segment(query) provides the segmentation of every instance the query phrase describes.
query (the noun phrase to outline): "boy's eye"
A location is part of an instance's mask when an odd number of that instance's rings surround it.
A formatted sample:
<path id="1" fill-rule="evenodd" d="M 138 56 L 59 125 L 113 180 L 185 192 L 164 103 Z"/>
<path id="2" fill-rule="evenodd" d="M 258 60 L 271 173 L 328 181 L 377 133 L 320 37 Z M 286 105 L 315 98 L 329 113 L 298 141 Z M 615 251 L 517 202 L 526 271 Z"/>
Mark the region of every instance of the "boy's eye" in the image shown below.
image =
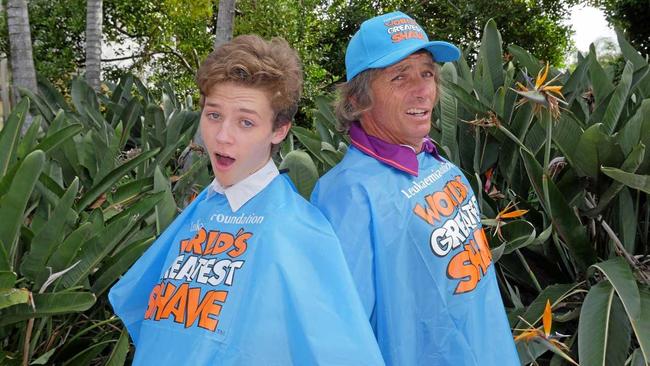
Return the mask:
<path id="1" fill-rule="evenodd" d="M 241 126 L 245 128 L 250 128 L 254 126 L 254 123 L 252 121 L 248 120 L 245 119 L 240 121 Z"/>
<path id="2" fill-rule="evenodd" d="M 219 113 L 215 112 L 208 112 L 207 115 L 208 119 L 215 120 L 216 120 L 220 119 L 221 115 Z"/>

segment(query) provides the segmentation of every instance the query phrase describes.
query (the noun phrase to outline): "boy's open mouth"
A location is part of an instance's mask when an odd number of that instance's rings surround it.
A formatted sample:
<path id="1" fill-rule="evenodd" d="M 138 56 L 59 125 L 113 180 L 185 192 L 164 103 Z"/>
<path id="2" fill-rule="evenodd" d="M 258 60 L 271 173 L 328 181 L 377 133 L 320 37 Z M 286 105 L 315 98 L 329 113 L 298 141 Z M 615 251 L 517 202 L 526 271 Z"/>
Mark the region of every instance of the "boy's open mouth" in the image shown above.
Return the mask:
<path id="1" fill-rule="evenodd" d="M 230 166 L 231 165 L 235 162 L 235 159 L 231 157 L 224 154 L 216 153 L 215 153 L 217 164 L 225 168 Z"/>

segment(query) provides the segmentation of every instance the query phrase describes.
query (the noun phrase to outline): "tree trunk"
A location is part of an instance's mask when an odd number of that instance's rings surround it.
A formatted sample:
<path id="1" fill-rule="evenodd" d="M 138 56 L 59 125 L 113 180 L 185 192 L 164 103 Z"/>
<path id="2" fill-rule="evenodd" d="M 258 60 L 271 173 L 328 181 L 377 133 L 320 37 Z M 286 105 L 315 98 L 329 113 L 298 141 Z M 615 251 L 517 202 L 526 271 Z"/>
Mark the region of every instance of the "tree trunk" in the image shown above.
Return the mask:
<path id="1" fill-rule="evenodd" d="M 17 87 L 27 88 L 36 94 L 37 91 L 37 84 L 32 51 L 31 37 L 27 5 L 26 0 L 7 0 L 7 26 L 9 35 L 10 51 L 10 60 L 13 84 L 12 93 L 15 104 L 20 100 L 20 94 Z"/>
<path id="2" fill-rule="evenodd" d="M 101 64 L 100 60 L 101 56 L 102 26 L 102 0 L 87 0 L 86 29 L 86 79 L 88 83 L 95 91 L 99 91 L 100 86 Z"/>
<path id="3" fill-rule="evenodd" d="M 235 0 L 219 0 L 219 5 L 215 37 L 214 46 L 215 49 L 221 45 L 231 40 L 233 36 L 233 23 L 235 12 Z"/>

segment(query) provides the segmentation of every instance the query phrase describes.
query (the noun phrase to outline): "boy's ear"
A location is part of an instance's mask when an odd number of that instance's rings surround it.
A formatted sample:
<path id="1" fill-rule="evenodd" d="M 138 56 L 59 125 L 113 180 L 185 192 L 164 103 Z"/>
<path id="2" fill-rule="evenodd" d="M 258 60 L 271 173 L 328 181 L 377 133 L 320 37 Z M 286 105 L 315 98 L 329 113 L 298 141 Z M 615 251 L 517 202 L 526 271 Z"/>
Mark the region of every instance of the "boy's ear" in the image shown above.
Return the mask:
<path id="1" fill-rule="evenodd" d="M 283 124 L 275 129 L 273 132 L 272 141 L 273 144 L 278 144 L 282 142 L 284 140 L 288 133 L 292 125 L 291 121 L 286 122 L 288 123 Z"/>

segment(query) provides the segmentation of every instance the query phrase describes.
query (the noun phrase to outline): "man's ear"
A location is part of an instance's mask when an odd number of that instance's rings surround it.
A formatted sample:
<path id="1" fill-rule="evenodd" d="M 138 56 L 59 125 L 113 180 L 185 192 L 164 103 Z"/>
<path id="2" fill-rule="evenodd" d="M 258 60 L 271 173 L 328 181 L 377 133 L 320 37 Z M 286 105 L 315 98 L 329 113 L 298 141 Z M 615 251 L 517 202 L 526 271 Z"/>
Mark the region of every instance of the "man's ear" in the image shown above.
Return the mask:
<path id="1" fill-rule="evenodd" d="M 272 141 L 273 144 L 278 144 L 282 142 L 284 140 L 288 133 L 292 125 L 292 121 L 288 121 L 275 129 L 273 132 Z"/>

